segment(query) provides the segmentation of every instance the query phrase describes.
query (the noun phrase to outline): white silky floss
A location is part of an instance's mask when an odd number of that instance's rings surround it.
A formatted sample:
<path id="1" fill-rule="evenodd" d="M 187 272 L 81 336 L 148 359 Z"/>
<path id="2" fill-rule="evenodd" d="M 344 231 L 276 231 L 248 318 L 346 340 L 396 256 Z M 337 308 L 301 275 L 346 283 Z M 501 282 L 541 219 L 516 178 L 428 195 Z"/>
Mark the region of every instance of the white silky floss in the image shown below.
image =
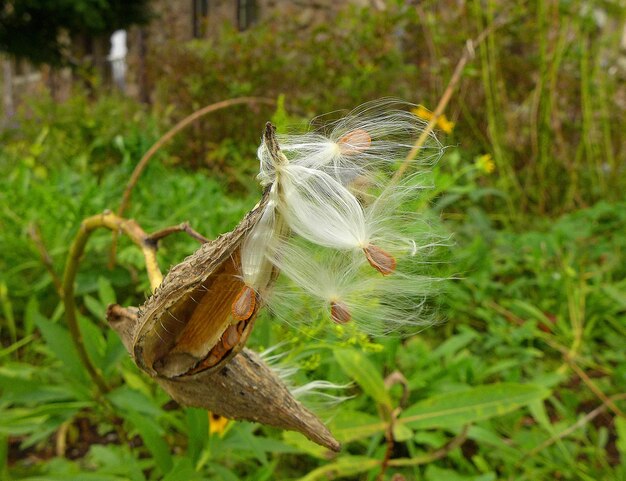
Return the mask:
<path id="1" fill-rule="evenodd" d="M 425 123 L 407 111 L 389 109 L 399 104 L 391 99 L 366 104 L 339 121 L 333 122 L 327 135 L 317 132 L 277 137 L 281 153 L 280 160 L 274 160 L 265 142 L 259 147 L 260 173 L 258 177 L 263 186 L 272 185 L 271 198 L 261 219 L 242 246 L 242 269 L 244 282 L 252 288 L 261 284 L 262 266 L 264 256 L 298 287 L 325 305 L 333 323 L 344 324 L 351 321 L 365 331 L 374 334 L 385 334 L 409 325 L 423 325 L 422 314 L 428 279 L 404 273 L 395 273 L 398 255 L 403 258 L 418 253 L 422 245 L 402 233 L 406 218 L 394 211 L 398 204 L 414 195 L 419 186 L 393 183 L 378 175 L 408 155 Z M 332 250 L 365 254 L 349 256 L 344 254 L 327 256 L 318 261 L 294 239 L 285 238 L 274 228 L 277 216 L 297 235 L 316 245 Z M 357 180 L 371 189 L 358 193 L 371 197 L 366 207 L 353 191 Z M 428 147 L 440 154 L 441 146 L 432 134 Z M 275 289 L 276 303 L 293 293 Z M 379 273 L 363 268 L 365 258 Z"/>

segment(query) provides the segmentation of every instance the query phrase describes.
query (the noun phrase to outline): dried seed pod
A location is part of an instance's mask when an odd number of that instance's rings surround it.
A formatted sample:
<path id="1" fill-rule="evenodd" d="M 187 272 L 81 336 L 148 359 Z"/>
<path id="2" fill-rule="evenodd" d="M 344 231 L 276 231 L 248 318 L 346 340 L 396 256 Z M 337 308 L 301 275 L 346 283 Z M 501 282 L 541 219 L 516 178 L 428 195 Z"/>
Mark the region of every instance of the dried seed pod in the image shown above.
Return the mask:
<path id="1" fill-rule="evenodd" d="M 203 244 L 195 253 L 171 269 L 159 287 L 139 311 L 111 305 L 107 317 L 138 366 L 149 374 L 176 400 L 184 405 L 202 407 L 225 417 L 255 421 L 281 428 L 299 431 L 310 439 L 333 450 L 339 450 L 339 444 L 320 420 L 298 403 L 273 371 L 251 351 L 241 352 L 250 333 L 260 304 L 257 292 L 262 293 L 275 279 L 278 271 L 268 263 L 268 275 L 263 276 L 263 285 L 255 286 L 256 292 L 244 284 L 240 276 L 241 268 L 240 254 L 243 241 L 260 219 L 269 199 L 271 185 L 267 187 L 259 204 L 249 212 L 234 230 L 221 236 L 214 241 Z M 264 139 L 274 147 L 273 155 L 281 155 L 274 138 L 274 128 L 268 123 Z"/>
<path id="2" fill-rule="evenodd" d="M 134 357 L 139 366 L 151 374 L 170 377 L 182 376 L 202 365 L 206 368 L 216 369 L 239 351 L 248 337 L 260 303 L 247 301 L 245 324 L 238 343 L 225 353 L 217 352 L 212 353 L 225 355 L 216 365 L 213 358 L 204 363 L 231 324 L 237 324 L 241 316 L 233 316 L 233 307 L 245 286 L 240 278 L 239 251 L 242 241 L 258 219 L 267 199 L 267 192 L 261 201 L 242 221 L 233 231 L 223 235 L 214 241 L 203 245 L 198 251 L 170 270 L 157 290 L 144 305 L 134 336 L 133 345 Z M 270 282 L 275 275 L 269 277 Z"/>
<path id="3" fill-rule="evenodd" d="M 203 408 L 227 418 L 253 421 L 284 429 L 298 431 L 313 441 L 334 451 L 340 451 L 340 445 L 320 420 L 297 401 L 272 369 L 267 366 L 256 353 L 244 347 L 241 352 L 227 363 L 221 363 L 214 369 L 207 369 L 194 374 L 170 378 L 155 374 L 155 379 L 172 398 L 183 405 Z M 107 313 L 107 317 L 111 326 L 117 331 L 128 350 L 133 354 L 133 335 L 142 319 L 137 316 L 137 309 L 111 305 Z"/>

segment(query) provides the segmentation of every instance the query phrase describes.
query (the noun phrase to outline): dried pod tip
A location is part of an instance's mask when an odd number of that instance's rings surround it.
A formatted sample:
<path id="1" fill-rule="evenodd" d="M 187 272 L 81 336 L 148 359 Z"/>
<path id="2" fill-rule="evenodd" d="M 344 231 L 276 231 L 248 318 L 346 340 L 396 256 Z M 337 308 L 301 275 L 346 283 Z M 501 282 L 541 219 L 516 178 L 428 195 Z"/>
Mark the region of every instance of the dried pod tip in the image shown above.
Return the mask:
<path id="1" fill-rule="evenodd" d="M 368 132 L 362 129 L 357 129 L 348 133 L 339 139 L 338 143 L 340 147 L 342 154 L 347 155 L 356 154 L 369 148 L 371 144 L 371 137 Z"/>
<path id="2" fill-rule="evenodd" d="M 256 303 L 256 293 L 252 287 L 244 285 L 233 302 L 231 309 L 234 319 L 238 321 L 246 320 L 250 318 L 254 311 Z"/>
<path id="3" fill-rule="evenodd" d="M 395 271 L 396 265 L 396 260 L 393 256 L 377 246 L 371 244 L 363 249 L 367 259 L 371 266 L 380 272 L 384 276 L 390 275 Z"/>
<path id="4" fill-rule="evenodd" d="M 340 324 L 345 324 L 351 320 L 351 315 L 349 310 L 345 303 L 338 301 L 331 301 L 331 318 L 335 323 Z"/>

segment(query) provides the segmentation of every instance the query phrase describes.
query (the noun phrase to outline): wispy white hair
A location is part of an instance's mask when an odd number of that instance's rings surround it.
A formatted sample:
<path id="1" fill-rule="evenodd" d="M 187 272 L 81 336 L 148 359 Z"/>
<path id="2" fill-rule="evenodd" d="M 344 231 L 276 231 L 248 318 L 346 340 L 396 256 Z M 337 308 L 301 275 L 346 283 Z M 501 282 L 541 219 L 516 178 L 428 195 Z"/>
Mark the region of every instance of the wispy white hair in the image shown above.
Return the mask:
<path id="1" fill-rule="evenodd" d="M 279 146 L 291 164 L 324 171 L 345 185 L 360 175 L 366 174 L 376 169 L 387 168 L 398 161 L 404 160 L 412 149 L 416 140 L 425 129 L 427 123 L 409 111 L 417 105 L 389 98 L 368 102 L 353 110 L 341 119 L 328 122 L 321 126 L 315 125 L 324 122 L 326 116 L 316 118 L 311 124 L 311 129 L 308 133 L 291 135 L 285 134 L 278 135 Z M 434 134 L 430 133 L 415 162 L 419 162 L 424 165 L 439 158 L 444 150 Z M 275 168 L 266 146 L 262 144 L 258 151 L 260 166 L 259 179 L 263 185 L 273 182 L 275 178 Z M 365 146 L 364 133 L 370 138 Z"/>

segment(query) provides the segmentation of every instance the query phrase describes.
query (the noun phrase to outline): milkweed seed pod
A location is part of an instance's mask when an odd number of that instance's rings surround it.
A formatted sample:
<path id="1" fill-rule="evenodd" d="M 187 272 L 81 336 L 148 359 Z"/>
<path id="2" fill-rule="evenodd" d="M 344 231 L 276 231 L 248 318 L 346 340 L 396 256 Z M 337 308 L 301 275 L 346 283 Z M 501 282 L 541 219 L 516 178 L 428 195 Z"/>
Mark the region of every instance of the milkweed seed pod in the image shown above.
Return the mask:
<path id="1" fill-rule="evenodd" d="M 213 370 L 205 370 L 192 374 L 178 377 L 156 376 L 155 380 L 173 399 L 184 405 L 207 409 L 214 413 L 233 419 L 249 420 L 284 429 L 298 431 L 313 441 L 334 451 L 340 451 L 340 445 L 320 420 L 295 399 L 299 392 L 292 393 L 274 370 L 269 367 L 257 354 L 244 347 L 239 354 Z M 132 352 L 133 342 L 133 334 L 139 321 L 137 309 L 110 305 L 107 315 L 110 324 L 117 331 L 126 347 Z"/>
<path id="2" fill-rule="evenodd" d="M 277 375 L 255 353 L 244 348 L 265 292 L 278 273 L 263 252 L 271 237 L 285 235 L 285 230 L 274 212 L 272 188 L 268 187 L 256 207 L 250 211 L 234 230 L 205 245 L 168 272 L 162 283 L 140 310 L 131 310 L 111 305 L 108 314 L 109 323 L 118 333 L 137 365 L 153 377 L 174 399 L 184 405 L 202 407 L 227 418 L 250 420 L 285 429 L 299 431 L 310 439 L 335 451 L 339 449 L 339 444 L 320 420 L 297 401 Z M 268 127 L 265 138 L 273 136 L 273 129 Z"/>

